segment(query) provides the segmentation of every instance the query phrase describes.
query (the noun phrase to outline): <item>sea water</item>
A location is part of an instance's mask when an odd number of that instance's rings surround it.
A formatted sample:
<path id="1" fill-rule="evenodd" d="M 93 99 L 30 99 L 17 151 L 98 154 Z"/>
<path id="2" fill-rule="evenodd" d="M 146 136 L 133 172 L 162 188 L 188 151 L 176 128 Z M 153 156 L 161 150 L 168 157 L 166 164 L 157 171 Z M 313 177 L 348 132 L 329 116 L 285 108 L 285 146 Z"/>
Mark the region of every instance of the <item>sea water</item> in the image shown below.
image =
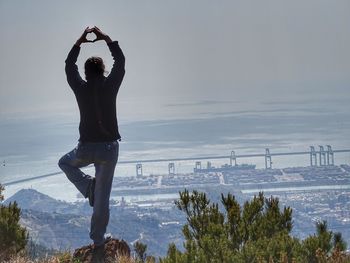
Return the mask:
<path id="1" fill-rule="evenodd" d="M 347 102 L 341 102 L 330 108 L 321 106 L 317 103 L 286 105 L 273 103 L 260 105 L 258 109 L 237 109 L 230 111 L 226 104 L 220 111 L 204 112 L 209 108 L 203 104 L 203 110 L 192 115 L 187 114 L 168 117 L 162 116 L 158 118 L 133 120 L 119 119 L 119 127 L 122 138 L 120 144 L 119 161 L 145 160 L 149 159 L 196 158 L 200 157 L 229 155 L 233 149 L 237 155 L 244 154 L 265 154 L 265 148 L 269 148 L 271 153 L 284 152 L 307 151 L 312 144 L 318 151 L 318 145 L 331 145 L 334 149 L 350 149 L 350 110 Z M 0 119 L 0 182 L 4 184 L 32 177 L 53 173 L 61 171 L 57 164 L 60 157 L 75 147 L 77 143 L 79 121 L 76 115 L 53 115 L 44 117 L 8 117 Z M 63 173 L 48 177 L 9 185 L 5 189 L 5 199 L 20 189 L 31 187 L 57 198 L 71 201 L 76 199 L 76 190 Z M 301 166 L 308 166 L 310 162 L 309 155 L 272 156 L 273 167 L 277 168 Z M 153 163 L 143 163 L 143 175 L 168 174 L 168 162 L 157 162 Z M 135 176 L 136 171 L 135 164 L 125 164 L 119 163 L 116 168 L 115 177 L 128 176 Z M 195 161 L 175 161 L 175 172 L 180 173 L 189 173 L 193 171 Z M 256 164 L 258 169 L 266 167 L 264 157 L 237 159 L 238 163 Z M 335 154 L 335 164 L 350 164 L 350 153 Z M 209 160 L 212 165 L 218 167 L 230 161 L 226 159 Z M 94 173 L 93 167 L 89 167 L 83 170 L 90 174 Z M 206 165 L 207 160 L 202 160 L 202 167 Z"/>

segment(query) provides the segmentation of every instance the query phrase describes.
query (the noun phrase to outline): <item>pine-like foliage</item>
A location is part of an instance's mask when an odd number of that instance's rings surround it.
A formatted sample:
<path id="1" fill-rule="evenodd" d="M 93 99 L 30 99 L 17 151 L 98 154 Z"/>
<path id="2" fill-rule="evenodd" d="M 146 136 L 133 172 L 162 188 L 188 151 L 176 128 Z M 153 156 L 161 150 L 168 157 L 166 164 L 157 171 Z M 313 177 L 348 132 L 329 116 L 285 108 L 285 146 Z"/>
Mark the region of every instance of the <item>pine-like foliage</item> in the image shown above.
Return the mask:
<path id="1" fill-rule="evenodd" d="M 20 215 L 20 211 L 21 211 L 16 202 L 12 202 L 7 206 L 0 204 L 0 258 L 4 260 L 24 249 L 28 239 L 28 234 L 25 228 L 19 225 Z M 0 202 L 2 202 L 4 198 L 2 192 L 4 189 L 0 183 Z"/>
<path id="2" fill-rule="evenodd" d="M 142 243 L 142 242 L 137 241 L 134 245 L 134 247 L 136 254 L 137 257 L 140 262 L 143 263 L 145 262 L 146 256 L 147 245 Z"/>
<path id="3" fill-rule="evenodd" d="M 184 247 L 184 252 L 179 251 L 173 243 L 169 245 L 167 256 L 159 261 L 163 263 L 179 263 L 186 262 L 197 263 L 264 262 L 314 262 L 318 256 L 319 248 L 327 254 L 336 249 L 343 251 L 346 246 L 339 235 L 332 238 L 333 234 L 321 223 L 317 224 L 318 233 L 303 242 L 291 236 L 292 224 L 292 210 L 289 206 L 281 209 L 278 198 L 271 197 L 267 199 L 261 192 L 251 200 L 245 202 L 242 207 L 232 194 L 225 195 L 221 194 L 221 202 L 225 211 L 219 210 L 219 204 L 210 202 L 205 193 L 194 190 L 190 194 L 186 188 L 183 192 L 179 192 L 180 198 L 174 202 L 178 208 L 186 214 L 187 222 L 184 226 L 182 231 L 185 238 Z"/>

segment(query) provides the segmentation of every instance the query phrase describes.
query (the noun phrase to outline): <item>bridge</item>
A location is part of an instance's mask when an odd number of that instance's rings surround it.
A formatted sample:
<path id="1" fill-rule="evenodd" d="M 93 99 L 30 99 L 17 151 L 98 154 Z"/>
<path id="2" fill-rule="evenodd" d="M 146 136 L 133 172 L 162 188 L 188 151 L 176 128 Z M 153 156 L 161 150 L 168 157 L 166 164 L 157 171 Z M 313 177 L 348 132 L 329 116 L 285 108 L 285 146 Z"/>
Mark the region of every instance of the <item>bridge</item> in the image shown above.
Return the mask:
<path id="1" fill-rule="evenodd" d="M 275 152 L 277 153 L 270 152 L 269 148 L 265 148 L 265 153 L 260 153 L 246 154 L 236 155 L 235 151 L 231 151 L 231 155 L 203 156 L 176 158 L 152 159 L 118 161 L 118 164 L 136 164 L 136 176 L 142 176 L 142 163 L 169 162 L 168 166 L 168 170 L 169 174 L 175 174 L 174 162 L 185 161 L 212 160 L 223 159 L 227 159 L 230 161 L 230 165 L 237 165 L 237 159 L 257 157 L 265 157 L 265 169 L 272 169 L 272 157 L 275 156 L 302 155 L 310 155 L 310 166 L 318 166 L 334 165 L 334 153 L 350 153 L 350 149 L 345 149 L 333 150 L 330 145 L 326 145 L 326 150 L 323 145 L 319 145 L 319 150 L 315 150 L 315 146 L 310 146 L 310 151 L 286 152 Z M 5 186 L 7 186 L 29 181 L 57 175 L 64 173 L 61 171 L 57 171 L 59 172 L 55 172 L 14 181 L 3 183 L 1 183 Z M 90 165 L 86 167 L 93 167 Z"/>

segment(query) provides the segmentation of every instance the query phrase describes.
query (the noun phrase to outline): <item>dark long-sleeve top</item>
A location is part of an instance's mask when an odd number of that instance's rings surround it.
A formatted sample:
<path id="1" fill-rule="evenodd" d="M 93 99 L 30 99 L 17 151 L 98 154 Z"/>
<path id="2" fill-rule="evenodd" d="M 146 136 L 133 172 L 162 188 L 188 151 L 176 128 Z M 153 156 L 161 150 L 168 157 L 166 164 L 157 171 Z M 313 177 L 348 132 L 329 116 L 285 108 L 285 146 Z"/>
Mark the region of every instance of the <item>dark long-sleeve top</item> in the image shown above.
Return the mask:
<path id="1" fill-rule="evenodd" d="M 92 81 L 86 81 L 81 78 L 76 63 L 80 50 L 80 46 L 74 45 L 71 49 L 65 62 L 65 70 L 68 83 L 76 97 L 80 112 L 80 118 L 79 131 L 80 135 L 79 142 L 99 142 L 119 140 L 121 139 L 118 128 L 116 102 L 117 95 L 125 73 L 125 58 L 122 51 L 119 46 L 118 41 L 114 41 L 107 44 L 114 60 L 114 63 L 109 75 L 107 77 L 103 76 Z"/>

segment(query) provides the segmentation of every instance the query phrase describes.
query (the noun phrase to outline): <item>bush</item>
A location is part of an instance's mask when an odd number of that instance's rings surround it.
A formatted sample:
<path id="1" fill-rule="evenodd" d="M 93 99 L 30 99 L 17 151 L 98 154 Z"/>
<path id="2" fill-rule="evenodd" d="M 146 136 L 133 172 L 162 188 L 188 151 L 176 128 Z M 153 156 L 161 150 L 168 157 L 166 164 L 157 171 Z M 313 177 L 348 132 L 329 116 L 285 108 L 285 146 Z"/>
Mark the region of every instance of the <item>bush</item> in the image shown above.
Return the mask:
<path id="1" fill-rule="evenodd" d="M 7 206 L 0 204 L 0 259 L 6 260 L 12 256 L 12 255 L 16 254 L 25 248 L 28 238 L 28 234 L 26 229 L 19 225 L 20 215 L 21 211 L 16 202 L 11 203 Z M 0 183 L 0 201 L 2 202 L 4 198 L 2 194 L 4 188 Z"/>
<path id="2" fill-rule="evenodd" d="M 302 241 L 291 236 L 292 224 L 292 209 L 288 207 L 280 208 L 278 198 L 271 197 L 267 199 L 261 192 L 250 201 L 246 201 L 242 207 L 231 193 L 225 196 L 221 193 L 221 202 L 225 210 L 221 212 L 217 203 L 211 204 L 205 193 L 201 193 L 195 190 L 190 194 L 186 189 L 180 193 L 180 199 L 175 201 L 177 208 L 186 214 L 187 221 L 182 230 L 185 239 L 184 246 L 184 253 L 177 249 L 174 243 L 169 245 L 166 257 L 159 261 L 163 263 L 180 263 L 184 262 L 201 263 L 208 262 L 212 263 L 267 262 L 334 262 L 332 261 L 318 261 L 322 258 L 328 260 L 337 253 L 342 259 L 347 260 L 344 252 L 346 245 L 339 233 L 335 234 L 328 230 L 326 222 L 317 223 L 317 234 Z"/>

